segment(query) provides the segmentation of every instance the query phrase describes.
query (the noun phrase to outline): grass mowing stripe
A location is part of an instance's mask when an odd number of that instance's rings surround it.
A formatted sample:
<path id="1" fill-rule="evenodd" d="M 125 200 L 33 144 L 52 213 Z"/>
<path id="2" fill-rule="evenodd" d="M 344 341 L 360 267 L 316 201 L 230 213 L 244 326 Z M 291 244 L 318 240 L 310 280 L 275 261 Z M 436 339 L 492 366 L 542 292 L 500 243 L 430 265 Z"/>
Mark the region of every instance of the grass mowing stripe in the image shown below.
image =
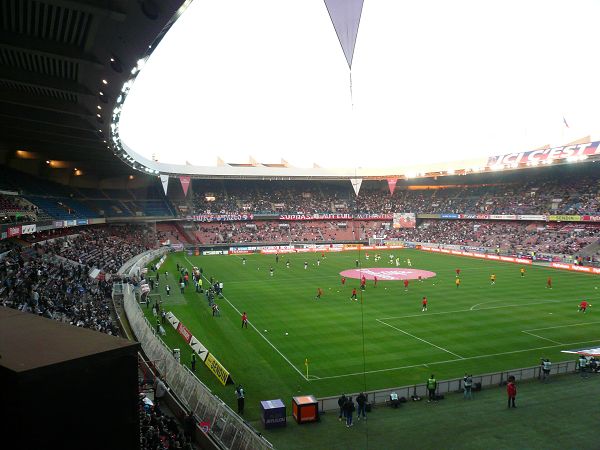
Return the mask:
<path id="1" fill-rule="evenodd" d="M 284 358 L 287 363 L 303 378 L 307 381 L 309 380 L 301 371 L 296 368 L 294 364 L 292 364 L 290 360 L 273 345 L 249 320 L 248 323 L 277 353 Z M 222 294 L 223 299 L 241 316 L 243 314 Z M 193 267 L 195 265 L 186 257 L 183 258 Z M 208 282 L 210 280 L 203 275 L 201 276 Z"/>

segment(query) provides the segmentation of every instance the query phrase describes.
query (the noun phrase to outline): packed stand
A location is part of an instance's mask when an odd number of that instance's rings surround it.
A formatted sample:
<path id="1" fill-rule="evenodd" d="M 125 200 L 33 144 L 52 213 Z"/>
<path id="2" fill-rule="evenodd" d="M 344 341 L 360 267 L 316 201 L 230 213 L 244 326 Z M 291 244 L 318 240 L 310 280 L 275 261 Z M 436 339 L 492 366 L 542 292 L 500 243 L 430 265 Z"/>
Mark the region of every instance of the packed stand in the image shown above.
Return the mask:
<path id="1" fill-rule="evenodd" d="M 0 261 L 0 302 L 2 306 L 9 307 L 59 321 L 113 335 L 119 335 L 119 330 L 112 319 L 109 304 L 112 285 L 105 281 L 91 279 L 84 267 L 79 265 L 58 263 L 46 255 L 42 246 L 26 250 L 14 249 Z"/>

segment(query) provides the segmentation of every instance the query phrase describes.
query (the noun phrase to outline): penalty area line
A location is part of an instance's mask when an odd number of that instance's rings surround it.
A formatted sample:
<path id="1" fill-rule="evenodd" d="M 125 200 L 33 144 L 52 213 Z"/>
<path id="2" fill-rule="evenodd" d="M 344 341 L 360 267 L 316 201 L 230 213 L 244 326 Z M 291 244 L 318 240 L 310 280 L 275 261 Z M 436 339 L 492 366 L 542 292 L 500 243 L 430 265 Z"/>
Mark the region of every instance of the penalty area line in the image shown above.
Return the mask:
<path id="1" fill-rule="evenodd" d="M 424 339 L 418 337 L 414 335 L 396 327 L 389 324 L 381 320 L 377 319 L 375 320 L 378 321 L 378 322 L 391 328 L 400 332 L 429 345 L 439 349 L 445 352 L 453 355 L 459 358 L 460 359 L 464 359 L 462 356 L 455 353 L 449 350 L 432 343 Z"/>
<path id="2" fill-rule="evenodd" d="M 537 338 L 551 342 L 556 344 L 563 345 L 565 345 L 557 341 L 532 333 L 526 330 L 521 330 L 521 332 Z"/>
<path id="3" fill-rule="evenodd" d="M 301 377 L 307 381 L 311 380 L 308 378 L 278 349 L 249 321 L 248 322 L 250 325 L 276 352 L 292 367 Z M 236 306 L 231 303 L 224 295 L 222 295 L 223 299 L 241 316 L 241 313 Z M 194 264 L 184 255 L 185 260 L 194 268 Z M 201 276 L 208 282 L 209 280 L 203 275 Z"/>
<path id="4" fill-rule="evenodd" d="M 393 371 L 419 367 L 425 367 L 434 365 L 438 365 L 464 361 L 469 360 L 485 358 L 534 351 L 560 347 L 595 343 L 600 341 L 600 340 L 596 340 L 584 341 L 545 346 L 512 351 L 466 357 L 459 359 L 455 359 L 433 362 L 416 364 L 391 368 L 379 369 L 369 371 L 350 373 L 340 375 L 326 376 L 320 377 L 320 380 L 334 379 L 339 378 L 369 374 Z"/>

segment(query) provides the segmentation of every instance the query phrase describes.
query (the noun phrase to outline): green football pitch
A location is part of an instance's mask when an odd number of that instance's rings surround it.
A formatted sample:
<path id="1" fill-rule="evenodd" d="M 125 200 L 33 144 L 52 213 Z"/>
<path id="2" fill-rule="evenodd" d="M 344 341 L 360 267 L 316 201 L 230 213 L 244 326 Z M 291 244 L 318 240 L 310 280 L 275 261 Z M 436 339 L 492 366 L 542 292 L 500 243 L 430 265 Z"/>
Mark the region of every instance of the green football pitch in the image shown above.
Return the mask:
<path id="1" fill-rule="evenodd" d="M 277 263 L 274 255 L 245 255 L 246 265 L 240 255 L 214 256 L 188 256 L 182 252 L 171 254 L 160 270 L 160 285 L 152 297 L 160 296 L 165 310 L 171 311 L 218 359 L 230 372 L 234 382 L 243 384 L 247 393 L 246 418 L 257 419 L 259 400 L 278 398 L 287 399 L 294 395 L 336 396 L 343 392 L 381 389 L 425 382 L 432 372 L 438 380 L 460 377 L 466 372 L 480 374 L 536 365 L 543 356 L 559 362 L 573 357 L 560 351 L 600 343 L 600 314 L 597 318 L 593 305 L 599 300 L 600 276 L 561 271 L 538 266 L 526 266 L 525 277 L 520 277 L 520 265 L 406 250 L 380 251 L 381 259 L 375 263 L 373 251 L 368 261 L 363 251 L 328 253 L 318 266 L 319 253 L 280 255 Z M 376 287 L 368 280 L 365 292 L 358 289 L 358 301 L 350 300 L 352 288 L 359 288 L 360 280 L 348 278 L 342 287 L 340 272 L 355 268 L 355 260 L 359 257 L 361 268 L 392 267 L 387 259 L 390 253 L 400 258 L 403 268 L 408 257 L 413 268 L 435 272 L 437 276 L 420 281 L 411 279 L 407 291 L 401 281 L 379 281 Z M 187 268 L 202 267 L 205 277 L 224 282 L 224 297 L 217 300 L 222 316 L 213 317 L 205 296 L 188 287 L 183 295 L 179 293 L 176 263 Z M 236 404 L 232 386 L 223 387 L 207 368 L 199 364 L 196 371 L 200 379 L 230 405 Z M 182 361 L 189 363 L 190 350 L 172 327 L 166 325 L 166 343 L 182 349 Z M 584 314 L 577 311 L 581 299 L 587 299 L 593 306 Z M 242 330 L 240 316 L 246 311 L 250 326 Z M 164 271 L 169 272 L 170 296 L 165 293 Z M 421 311 L 421 298 L 428 298 L 428 312 Z M 457 288 L 455 282 L 457 267 L 460 271 L 461 286 Z M 497 276 L 496 285 L 489 283 L 492 272 Z M 553 280 L 552 289 L 545 287 L 548 276 Z M 323 290 L 322 298 L 315 299 L 318 287 Z"/>

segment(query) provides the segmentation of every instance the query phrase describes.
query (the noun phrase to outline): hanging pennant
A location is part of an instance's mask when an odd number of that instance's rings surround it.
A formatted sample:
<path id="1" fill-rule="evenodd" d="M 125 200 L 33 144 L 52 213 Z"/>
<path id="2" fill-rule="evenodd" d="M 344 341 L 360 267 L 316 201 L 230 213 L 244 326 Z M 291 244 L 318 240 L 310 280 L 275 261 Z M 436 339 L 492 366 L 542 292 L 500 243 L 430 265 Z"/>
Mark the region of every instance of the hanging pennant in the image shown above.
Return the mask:
<path id="1" fill-rule="evenodd" d="M 167 195 L 168 186 L 169 178 L 169 177 L 170 176 L 161 174 L 160 177 L 160 178 L 163 188 L 165 195 Z"/>
<path id="2" fill-rule="evenodd" d="M 397 178 L 389 178 L 388 180 L 387 178 L 388 186 L 390 191 L 390 195 L 393 195 L 396 185 L 397 181 Z"/>
<path id="3" fill-rule="evenodd" d="M 361 186 L 363 179 L 361 178 L 351 178 L 350 181 L 352 185 L 356 195 L 358 196 Z"/>
<path id="4" fill-rule="evenodd" d="M 352 62 L 363 5 L 363 0 L 324 0 L 329 14 L 345 56 L 347 62 L 350 69 L 352 68 Z"/>
<path id="5" fill-rule="evenodd" d="M 184 197 L 188 195 L 187 194 L 190 182 L 190 176 L 181 176 L 179 177 L 184 194 Z"/>

